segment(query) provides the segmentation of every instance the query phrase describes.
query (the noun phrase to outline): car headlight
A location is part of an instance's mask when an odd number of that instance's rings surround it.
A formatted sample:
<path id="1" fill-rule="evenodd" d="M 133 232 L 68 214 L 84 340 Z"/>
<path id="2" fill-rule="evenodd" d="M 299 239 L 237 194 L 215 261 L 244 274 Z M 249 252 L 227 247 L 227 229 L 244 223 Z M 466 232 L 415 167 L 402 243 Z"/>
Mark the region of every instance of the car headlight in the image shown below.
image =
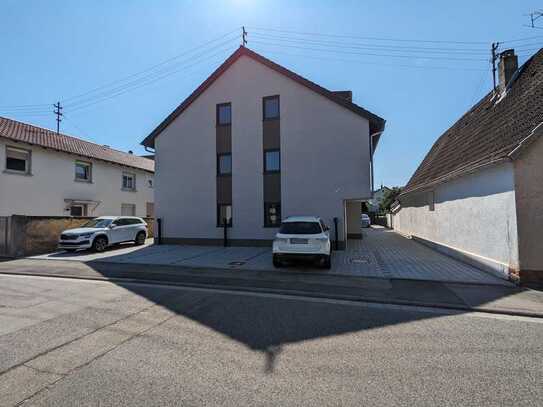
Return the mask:
<path id="1" fill-rule="evenodd" d="M 83 233 L 85 234 L 80 234 L 79 237 L 82 238 L 90 238 L 92 235 L 92 233 Z"/>
<path id="2" fill-rule="evenodd" d="M 276 243 L 288 243 L 288 239 L 286 238 L 275 238 L 274 241 Z"/>

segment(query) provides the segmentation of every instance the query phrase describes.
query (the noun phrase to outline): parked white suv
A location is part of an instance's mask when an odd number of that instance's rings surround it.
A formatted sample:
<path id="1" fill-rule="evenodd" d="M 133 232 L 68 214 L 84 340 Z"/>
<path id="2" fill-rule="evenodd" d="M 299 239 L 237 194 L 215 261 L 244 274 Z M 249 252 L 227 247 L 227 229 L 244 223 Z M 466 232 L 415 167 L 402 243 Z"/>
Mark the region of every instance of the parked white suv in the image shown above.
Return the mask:
<path id="1" fill-rule="evenodd" d="M 279 230 L 273 242 L 273 265 L 280 268 L 284 260 L 306 259 L 316 261 L 324 268 L 331 269 L 331 247 L 329 233 L 329 229 L 320 218 L 312 216 L 293 216 L 283 220 Z"/>
<path id="2" fill-rule="evenodd" d="M 103 216 L 91 220 L 79 228 L 64 230 L 59 238 L 58 248 L 68 251 L 74 251 L 80 249 L 87 249 L 91 248 L 97 252 L 102 252 L 109 246 L 120 243 L 132 241 L 137 245 L 143 245 L 147 236 L 147 225 L 145 221 L 139 217 L 127 216 Z"/>

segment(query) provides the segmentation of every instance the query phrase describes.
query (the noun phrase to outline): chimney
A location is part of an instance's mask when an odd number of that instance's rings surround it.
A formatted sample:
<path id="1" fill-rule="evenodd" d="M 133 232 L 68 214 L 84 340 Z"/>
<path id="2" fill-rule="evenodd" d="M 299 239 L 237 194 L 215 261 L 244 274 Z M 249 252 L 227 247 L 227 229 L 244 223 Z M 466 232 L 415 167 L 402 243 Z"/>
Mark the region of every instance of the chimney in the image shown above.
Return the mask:
<path id="1" fill-rule="evenodd" d="M 344 91 L 332 91 L 333 94 L 349 101 L 350 102 L 352 102 L 352 91 L 348 90 Z"/>
<path id="2" fill-rule="evenodd" d="M 498 66 L 499 81 L 499 85 L 500 91 L 504 92 L 508 84 L 518 68 L 518 59 L 515 54 L 513 49 L 509 49 L 500 53 L 500 58 Z"/>
<path id="3" fill-rule="evenodd" d="M 132 150 L 128 150 L 128 154 L 132 155 L 133 153 L 133 151 Z"/>

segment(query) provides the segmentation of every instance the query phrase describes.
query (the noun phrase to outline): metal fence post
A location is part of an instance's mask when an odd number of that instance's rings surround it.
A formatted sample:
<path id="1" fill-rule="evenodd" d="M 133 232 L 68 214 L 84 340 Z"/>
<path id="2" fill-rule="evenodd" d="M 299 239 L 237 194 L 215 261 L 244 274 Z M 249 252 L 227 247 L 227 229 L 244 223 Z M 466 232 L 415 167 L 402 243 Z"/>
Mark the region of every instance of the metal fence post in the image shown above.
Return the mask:
<path id="1" fill-rule="evenodd" d="M 228 246 L 227 227 L 228 227 L 227 220 L 225 217 L 223 220 L 224 235 L 223 236 L 223 246 L 226 247 Z"/>
<path id="2" fill-rule="evenodd" d="M 158 241 L 158 245 L 161 245 L 162 243 L 162 219 L 160 218 L 158 218 L 156 219 L 157 223 Z"/>
<path id="3" fill-rule="evenodd" d="M 334 245 L 336 252 L 338 249 L 338 218 L 336 217 L 333 218 L 334 223 L 335 235 L 335 241 Z"/>

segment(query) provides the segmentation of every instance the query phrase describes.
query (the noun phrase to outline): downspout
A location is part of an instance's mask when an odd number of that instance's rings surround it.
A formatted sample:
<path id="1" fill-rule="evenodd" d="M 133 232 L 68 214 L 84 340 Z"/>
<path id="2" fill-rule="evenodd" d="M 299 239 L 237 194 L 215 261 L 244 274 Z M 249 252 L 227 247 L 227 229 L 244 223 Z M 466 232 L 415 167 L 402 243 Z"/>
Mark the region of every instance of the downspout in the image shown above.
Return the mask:
<path id="1" fill-rule="evenodd" d="M 373 198 L 374 184 L 374 175 L 373 154 L 374 154 L 373 139 L 374 137 L 380 135 L 385 131 L 383 130 L 376 132 L 370 134 L 369 139 L 370 159 L 370 167 L 371 187 L 371 198 Z"/>

